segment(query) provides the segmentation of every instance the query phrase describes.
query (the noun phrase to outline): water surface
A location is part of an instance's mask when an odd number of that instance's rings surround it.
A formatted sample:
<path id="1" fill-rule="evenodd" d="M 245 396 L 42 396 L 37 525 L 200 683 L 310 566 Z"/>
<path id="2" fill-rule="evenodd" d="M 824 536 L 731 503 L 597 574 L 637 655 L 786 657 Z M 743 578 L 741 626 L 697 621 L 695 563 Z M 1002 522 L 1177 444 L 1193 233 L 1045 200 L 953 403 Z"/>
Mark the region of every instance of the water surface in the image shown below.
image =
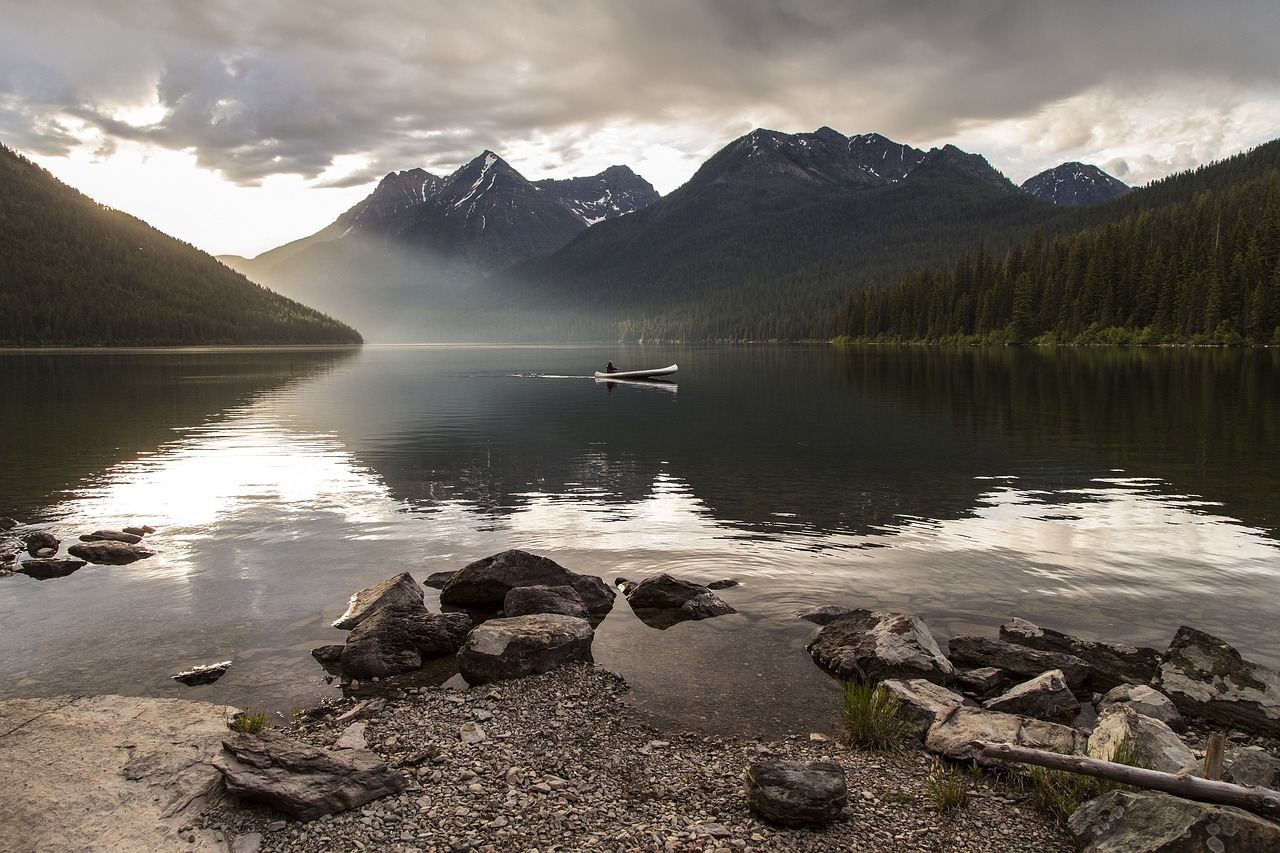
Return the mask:
<path id="1" fill-rule="evenodd" d="M 1280 642 L 1273 631 L 1280 594 L 1280 370 L 1276 351 L 899 349 L 812 347 L 368 347 L 358 351 L 215 351 L 0 354 L 0 392 L 14 402 L 0 455 L 0 511 L 70 538 L 96 528 L 150 523 L 157 557 L 126 567 L 89 567 L 58 581 L 0 578 L 0 696 L 101 692 L 197 698 L 282 711 L 337 694 L 308 652 L 345 636 L 329 626 L 353 591 L 407 569 L 418 579 L 512 547 L 535 551 L 577 572 L 638 580 L 661 571 L 702 582 L 731 577 L 742 584 L 721 594 L 740 614 L 656 630 L 639 621 L 622 598 L 596 632 L 595 660 L 627 677 L 638 710 L 674 724 L 762 732 L 833 730 L 836 688 L 803 651 L 814 627 L 793 612 L 829 603 L 906 610 L 924 617 L 940 642 L 959 632 L 990 632 L 1012 615 L 1091 637 L 1164 647 L 1180 624 L 1191 624 L 1232 642 L 1249 658 L 1280 666 Z M 588 377 L 609 359 L 622 369 L 680 363 L 673 386 L 605 385 Z M 186 688 L 167 676 L 193 664 L 232 659 L 232 670 L 213 686 Z"/>

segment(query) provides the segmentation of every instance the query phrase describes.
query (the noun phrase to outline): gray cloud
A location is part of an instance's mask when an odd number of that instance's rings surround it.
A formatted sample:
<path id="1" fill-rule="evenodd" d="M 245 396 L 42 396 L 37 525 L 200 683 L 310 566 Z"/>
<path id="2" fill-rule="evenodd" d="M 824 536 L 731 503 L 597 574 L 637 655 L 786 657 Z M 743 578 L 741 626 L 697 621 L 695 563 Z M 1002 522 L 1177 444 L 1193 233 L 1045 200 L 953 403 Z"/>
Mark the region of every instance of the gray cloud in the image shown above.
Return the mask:
<path id="1" fill-rule="evenodd" d="M 1176 0 L 1021 2 L 1010 0 L 863 0 L 475 0 L 468 4 L 422 0 L 228 0 L 216 3 L 174 3 L 169 0 L 60 0 L 57 4 L 0 0 L 0 139 L 23 150 L 64 155 L 92 130 L 109 140 L 139 140 L 195 154 L 199 163 L 245 185 L 278 173 L 317 177 L 342 155 L 366 156 L 369 167 L 330 183 L 344 186 L 411 165 L 446 172 L 486 147 L 500 152 L 541 137 L 548 153 L 582 159 L 594 136 L 609 126 L 645 127 L 653 138 L 702 157 L 758 124 L 797 132 L 826 124 L 848 133 L 875 131 L 916 145 L 991 122 L 1025 120 L 1028 143 L 1044 157 L 1153 132 L 1128 121 L 1129 92 L 1182 91 L 1196 106 L 1216 100 L 1280 99 L 1280 68 L 1274 59 L 1274 33 L 1280 31 L 1280 3 L 1243 0 L 1214 4 Z M 1229 136 L 1228 102 L 1219 117 L 1188 106 L 1194 122 L 1171 116 L 1162 134 L 1188 134 L 1188 157 Z M 1151 153 L 1146 163 L 1122 161 L 1131 175 L 1182 167 Z M 1064 114 L 1052 107 L 1082 97 L 1097 110 Z M 122 109 L 156 103 L 154 120 L 140 122 Z"/>

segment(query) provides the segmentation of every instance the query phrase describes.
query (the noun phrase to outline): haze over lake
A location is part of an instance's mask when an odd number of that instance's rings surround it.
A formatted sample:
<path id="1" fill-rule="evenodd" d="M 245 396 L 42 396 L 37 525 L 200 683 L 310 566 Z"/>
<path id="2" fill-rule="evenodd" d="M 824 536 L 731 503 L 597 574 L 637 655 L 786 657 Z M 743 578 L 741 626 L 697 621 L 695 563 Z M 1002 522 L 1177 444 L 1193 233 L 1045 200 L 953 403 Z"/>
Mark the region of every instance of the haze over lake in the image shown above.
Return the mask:
<path id="1" fill-rule="evenodd" d="M 595 660 L 627 677 L 637 708 L 664 720 L 750 731 L 832 730 L 837 690 L 803 650 L 814 627 L 793 613 L 828 603 L 906 611 L 922 615 L 940 643 L 958 632 L 988 633 L 1013 615 L 1086 636 L 1164 648 L 1180 623 L 1216 634 L 1259 663 L 1280 666 L 1275 620 L 1280 591 L 1280 355 L 1278 351 L 771 347 L 419 347 L 330 350 L 15 352 L 0 353 L 0 389 L 11 406 L 0 455 L 0 511 L 68 539 L 90 530 L 148 522 L 157 556 L 125 567 L 89 566 L 62 580 L 0 577 L 0 697 L 103 692 L 195 698 L 284 712 L 338 694 L 308 651 L 346 636 L 330 626 L 354 591 L 407 569 L 417 579 L 513 547 L 547 556 L 576 572 L 637 580 L 663 571 L 701 583 L 728 577 L 742 584 L 720 593 L 740 614 L 658 630 L 639 621 L 621 596 L 596 633 Z M 605 385 L 588 377 L 609 359 L 623 369 L 680 364 L 673 386 Z M 234 665 L 217 684 L 192 689 L 169 680 L 181 668 L 227 659 Z M 434 667 L 423 682 L 451 675 Z"/>

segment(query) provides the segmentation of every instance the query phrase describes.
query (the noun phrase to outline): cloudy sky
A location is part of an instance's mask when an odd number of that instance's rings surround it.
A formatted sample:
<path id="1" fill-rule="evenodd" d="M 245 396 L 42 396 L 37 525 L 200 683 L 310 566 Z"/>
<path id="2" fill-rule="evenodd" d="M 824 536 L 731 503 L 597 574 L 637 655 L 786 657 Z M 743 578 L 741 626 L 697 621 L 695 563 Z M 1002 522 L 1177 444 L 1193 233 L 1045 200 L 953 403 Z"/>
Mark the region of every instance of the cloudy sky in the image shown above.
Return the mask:
<path id="1" fill-rule="evenodd" d="M 757 126 L 798 133 L 827 125 L 847 134 L 875 132 L 922 149 L 950 142 L 984 156 L 1016 183 L 1067 159 L 1094 163 L 1134 186 L 1280 136 L 1280 3 L 1272 0 L 528 0 L 0 0 L 0 140 L 87 194 L 213 253 L 254 254 L 317 230 L 368 193 L 384 173 L 420 166 L 443 176 L 488 148 L 531 179 L 593 174 L 614 163 L 629 164 L 665 194 L 683 182 L 717 149 Z"/>

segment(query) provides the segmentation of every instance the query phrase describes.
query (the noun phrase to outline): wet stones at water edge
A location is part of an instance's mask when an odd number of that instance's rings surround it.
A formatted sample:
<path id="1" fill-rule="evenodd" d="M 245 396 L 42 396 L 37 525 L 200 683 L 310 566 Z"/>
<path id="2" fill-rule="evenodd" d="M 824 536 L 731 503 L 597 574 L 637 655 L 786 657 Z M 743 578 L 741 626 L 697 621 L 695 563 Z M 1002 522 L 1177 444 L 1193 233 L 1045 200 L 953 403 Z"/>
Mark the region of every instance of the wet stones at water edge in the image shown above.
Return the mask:
<path id="1" fill-rule="evenodd" d="M 381 608 L 392 607 L 408 610 L 421 610 L 425 612 L 424 593 L 422 589 L 408 572 L 403 572 L 393 577 L 361 590 L 352 595 L 347 608 L 343 615 L 332 623 L 333 627 L 343 630 L 351 630 L 358 626 L 362 621 Z"/>
<path id="2" fill-rule="evenodd" d="M 18 571 L 39 580 L 44 580 L 68 576 L 86 565 L 86 561 L 73 559 L 40 558 L 21 561 Z"/>
<path id="3" fill-rule="evenodd" d="M 57 535 L 49 530 L 23 530 L 23 525 L 6 516 L 8 524 L 0 533 L 0 574 L 20 572 L 40 580 L 66 577 L 89 563 L 116 565 L 124 565 L 156 554 L 140 544 L 142 537 L 155 529 L 147 525 L 125 528 L 121 530 L 100 530 L 80 535 L 78 543 L 66 549 L 70 558 L 58 556 L 63 543 Z M 19 561 L 19 556 L 24 550 L 32 559 Z"/>
<path id="4" fill-rule="evenodd" d="M 489 620 L 471 630 L 457 656 L 460 674 L 471 685 L 518 678 L 547 672 L 566 663 L 592 660 L 591 649 L 595 631 L 587 620 L 558 614 L 533 614 L 522 616 Z"/>
<path id="5" fill-rule="evenodd" d="M 1161 656 L 1158 650 L 1124 644 L 1088 640 L 1038 626 L 1026 620 L 1015 618 L 999 627 L 1000 639 L 1019 645 L 1044 651 L 1066 654 L 1084 661 L 1091 669 L 1085 685 L 1091 691 L 1104 693 L 1120 684 L 1146 684 L 1155 677 Z"/>
<path id="6" fill-rule="evenodd" d="M 908 614 L 865 610 L 854 610 L 824 625 L 806 646 L 816 664 L 835 678 L 847 680 L 880 681 L 886 678 L 920 678 L 940 684 L 948 684 L 954 676 L 954 668 L 933 639 L 927 628 L 919 618 Z"/>
<path id="7" fill-rule="evenodd" d="M 648 626 L 662 630 L 684 621 L 700 620 L 734 613 L 738 611 L 722 600 L 708 587 L 663 573 L 635 584 L 621 577 L 617 582 L 638 618 Z"/>
<path id="8" fill-rule="evenodd" d="M 154 551 L 140 545 L 108 540 L 91 542 L 82 542 L 71 546 L 66 550 L 73 556 L 95 564 L 112 565 L 126 565 L 155 555 Z"/>
<path id="9" fill-rule="evenodd" d="M 210 664 L 197 665 L 171 676 L 172 679 L 189 686 L 212 684 L 222 677 L 230 668 L 232 661 L 228 660 Z"/>
<path id="10" fill-rule="evenodd" d="M 579 595 L 594 619 L 602 619 L 612 608 L 617 593 L 598 577 L 574 573 L 551 560 L 522 550 L 509 550 L 474 562 L 457 571 L 444 585 L 440 593 L 440 604 L 465 609 L 495 613 L 502 608 L 507 594 L 513 587 L 570 585 Z"/>

